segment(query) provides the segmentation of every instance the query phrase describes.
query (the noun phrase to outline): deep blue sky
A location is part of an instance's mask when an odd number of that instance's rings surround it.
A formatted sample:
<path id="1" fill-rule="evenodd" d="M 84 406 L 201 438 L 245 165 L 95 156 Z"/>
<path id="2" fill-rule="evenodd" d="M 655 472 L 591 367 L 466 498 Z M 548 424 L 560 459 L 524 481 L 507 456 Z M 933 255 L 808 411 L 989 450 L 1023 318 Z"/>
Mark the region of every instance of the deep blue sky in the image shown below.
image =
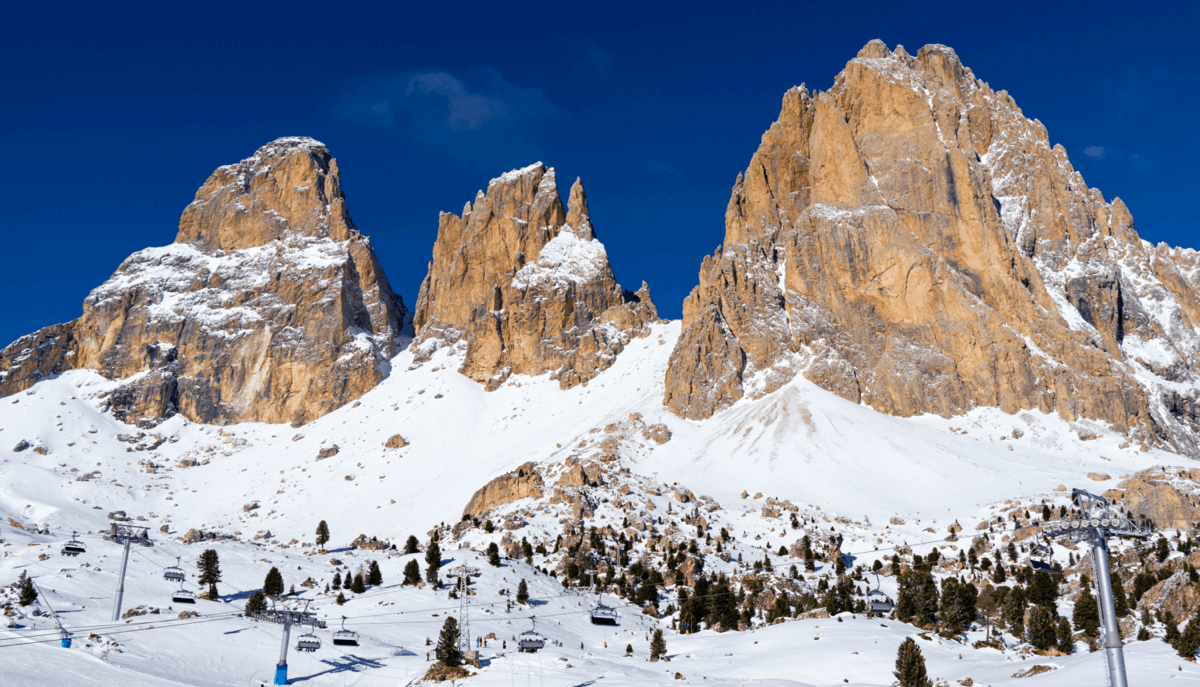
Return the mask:
<path id="1" fill-rule="evenodd" d="M 974 3 L 692 3 L 657 8 L 651 3 L 295 3 L 269 10 L 240 5 L 161 3 L 135 10 L 103 2 L 103 13 L 59 5 L 48 11 L 8 6 L 0 32 L 0 144 L 0 224 L 4 257 L 0 280 L 0 346 L 36 328 L 78 316 L 83 298 L 136 249 L 172 242 L 181 211 L 214 168 L 250 156 L 257 147 L 281 135 L 308 135 L 325 142 L 338 159 L 351 215 L 372 241 L 394 288 L 412 308 L 429 258 L 439 211 L 459 211 L 492 176 L 539 160 L 557 168 L 563 194 L 577 175 L 584 179 L 597 232 L 607 247 L 619 281 L 632 289 L 646 279 L 662 316 L 677 317 L 704 255 L 720 244 L 729 189 L 776 115 L 785 89 L 802 82 L 822 91 L 864 44 L 874 37 L 915 50 L 932 41 L 951 45 L 977 76 L 1014 96 L 1026 115 L 1046 123 L 1052 143 L 1062 143 L 1089 185 L 1128 202 L 1144 239 L 1196 247 L 1200 96 L 1200 15 L 1195 4 L 1084 3 L 1072 8 L 1045 1 L 984 6 Z"/>

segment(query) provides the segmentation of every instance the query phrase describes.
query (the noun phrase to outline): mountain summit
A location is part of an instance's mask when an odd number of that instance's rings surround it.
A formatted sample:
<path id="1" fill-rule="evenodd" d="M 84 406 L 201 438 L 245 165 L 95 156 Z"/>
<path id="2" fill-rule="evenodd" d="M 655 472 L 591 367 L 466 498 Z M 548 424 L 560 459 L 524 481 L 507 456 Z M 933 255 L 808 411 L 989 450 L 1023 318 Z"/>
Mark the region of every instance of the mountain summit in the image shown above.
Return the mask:
<path id="1" fill-rule="evenodd" d="M 785 93 L 781 114 L 736 182 L 727 208 L 725 245 L 702 263 L 699 283 L 684 302 L 683 330 L 667 372 L 664 404 L 682 418 L 704 419 L 742 398 L 769 395 L 798 374 L 847 399 L 893 415 L 957 415 L 978 406 L 995 406 L 1011 414 L 1028 408 L 1103 421 L 1135 440 L 1195 453 L 1200 449 L 1196 406 L 1200 351 L 1195 326 L 1200 320 L 1195 251 L 1154 247 L 1139 238 L 1126 205 L 1087 186 L 1040 122 L 1026 118 L 1011 97 L 976 78 L 949 47 L 929 44 L 914 55 L 873 40 L 839 73 L 830 91 L 810 93 L 803 85 Z"/>
<path id="2" fill-rule="evenodd" d="M 109 396 L 109 408 L 121 419 L 152 422 L 179 412 L 196 422 L 307 422 L 363 394 L 387 375 L 408 311 L 392 291 L 366 237 L 358 232 L 346 209 L 337 163 L 323 144 L 309 138 L 277 138 L 243 161 L 216 169 L 182 213 L 176 242 L 168 246 L 142 250 L 127 258 L 109 280 L 88 294 L 81 318 L 25 336 L 0 352 L 0 396 L 16 393 L 46 376 L 77 368 L 96 369 L 109 379 L 129 381 Z"/>
<path id="3" fill-rule="evenodd" d="M 564 208 L 557 189 L 555 171 L 538 163 L 491 180 L 486 193 L 479 191 L 473 204 L 468 201 L 461 216 L 442 212 L 428 273 L 422 284 L 416 310 L 414 350 L 418 360 L 425 360 L 441 345 L 465 342 L 466 356 L 460 372 L 494 390 L 513 373 L 536 375 L 549 371 L 564 389 L 586 382 L 611 365 L 632 336 L 645 335 L 647 324 L 658 319 L 645 282 L 637 293 L 623 290 L 615 279 L 604 246 L 595 238 L 583 185 L 577 178 Z"/>

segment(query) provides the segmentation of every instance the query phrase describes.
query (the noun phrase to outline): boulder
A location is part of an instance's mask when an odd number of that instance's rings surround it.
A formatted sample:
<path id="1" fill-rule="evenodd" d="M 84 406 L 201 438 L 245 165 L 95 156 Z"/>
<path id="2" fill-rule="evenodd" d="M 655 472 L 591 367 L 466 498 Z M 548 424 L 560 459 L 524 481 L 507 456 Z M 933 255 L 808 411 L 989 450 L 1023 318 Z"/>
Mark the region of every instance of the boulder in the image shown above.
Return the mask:
<path id="1" fill-rule="evenodd" d="M 385 443 L 386 448 L 398 449 L 407 446 L 408 442 L 399 434 L 394 434 Z"/>

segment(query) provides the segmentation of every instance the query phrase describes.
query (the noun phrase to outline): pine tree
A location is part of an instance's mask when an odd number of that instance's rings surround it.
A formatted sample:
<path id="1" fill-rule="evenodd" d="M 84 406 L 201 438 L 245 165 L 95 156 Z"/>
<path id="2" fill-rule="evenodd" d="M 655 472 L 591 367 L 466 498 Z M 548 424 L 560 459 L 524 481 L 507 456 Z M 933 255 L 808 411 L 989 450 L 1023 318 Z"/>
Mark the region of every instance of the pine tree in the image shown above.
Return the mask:
<path id="1" fill-rule="evenodd" d="M 1030 619 L 1028 630 L 1028 638 L 1030 643 L 1039 650 L 1047 650 L 1054 646 L 1057 640 L 1056 630 L 1053 618 L 1049 610 L 1044 605 L 1035 607 Z"/>
<path id="2" fill-rule="evenodd" d="M 522 577 L 517 589 L 516 599 L 518 603 L 527 604 L 529 600 L 529 595 L 526 580 Z"/>
<path id="3" fill-rule="evenodd" d="M 411 535 L 407 538 L 403 552 L 405 554 L 413 554 L 419 552 L 419 543 L 416 537 Z"/>
<path id="4" fill-rule="evenodd" d="M 625 656 L 632 656 L 633 652 L 633 648 L 631 644 L 627 644 Z"/>
<path id="5" fill-rule="evenodd" d="M 278 597 L 282 595 L 284 591 L 284 581 L 280 572 L 276 567 L 272 567 L 267 574 L 263 583 L 263 592 L 266 597 Z"/>
<path id="6" fill-rule="evenodd" d="M 1197 613 L 1190 621 L 1184 631 L 1176 640 L 1172 645 L 1176 650 L 1179 656 L 1183 658 L 1190 659 L 1194 658 L 1198 650 L 1200 650 L 1200 609 Z"/>
<path id="7" fill-rule="evenodd" d="M 342 580 L 340 572 L 336 572 L 332 582 L 332 589 L 336 591 L 341 589 L 342 585 Z"/>
<path id="8" fill-rule="evenodd" d="M 495 542 L 491 542 L 487 548 L 488 562 L 494 567 L 500 567 L 501 563 L 498 546 Z"/>
<path id="9" fill-rule="evenodd" d="M 999 557 L 998 556 L 992 579 L 993 583 L 997 584 L 1001 584 L 1005 582 L 1007 577 L 1004 567 Z"/>
<path id="10" fill-rule="evenodd" d="M 330 537 L 329 529 L 326 521 L 321 520 L 316 528 L 315 537 L 316 535 L 315 542 L 320 550 L 324 551 L 325 544 L 329 541 Z"/>
<path id="11" fill-rule="evenodd" d="M 202 585 L 207 584 L 209 588 L 208 594 L 210 599 L 218 599 L 218 594 L 216 585 L 221 579 L 222 574 L 219 565 L 219 560 L 217 552 L 212 549 L 207 549 L 200 556 L 197 563 L 197 567 L 200 572 L 198 583 Z"/>
<path id="12" fill-rule="evenodd" d="M 1087 637 L 1096 638 L 1099 633 L 1099 612 L 1096 598 L 1092 594 L 1089 586 L 1083 586 L 1080 597 L 1076 602 L 1072 616 L 1072 621 L 1076 630 L 1082 631 Z"/>
<path id="13" fill-rule="evenodd" d="M 336 598 L 336 603 L 340 606 L 345 604 L 346 600 L 344 593 L 340 592 Z"/>
<path id="14" fill-rule="evenodd" d="M 266 602 L 264 594 L 260 591 L 254 591 L 249 597 L 245 606 L 245 611 L 246 615 L 252 615 L 266 611 Z"/>
<path id="15" fill-rule="evenodd" d="M 37 601 L 38 595 L 31 578 L 23 573 L 19 583 L 19 593 L 18 604 L 24 606 L 32 604 Z"/>
<path id="16" fill-rule="evenodd" d="M 912 638 L 908 637 L 900 644 L 895 665 L 894 675 L 898 680 L 900 687 L 932 687 L 931 681 L 927 675 L 925 661 L 919 647 Z"/>
<path id="17" fill-rule="evenodd" d="M 425 558 L 427 564 L 426 577 L 426 581 L 433 585 L 438 582 L 438 574 L 441 564 L 441 550 L 436 540 L 430 542 Z"/>
<path id="18" fill-rule="evenodd" d="M 458 648 L 459 630 L 457 620 L 451 616 L 446 618 L 440 634 L 435 652 L 437 659 L 444 665 L 448 667 L 455 667 L 460 665 L 462 661 L 462 655 Z"/>
<path id="19" fill-rule="evenodd" d="M 1009 594 L 1005 602 L 1003 614 L 1005 621 L 1008 625 L 1010 631 L 1015 635 L 1019 636 L 1024 634 L 1024 615 L 1026 604 L 1024 592 L 1020 587 L 1016 587 Z"/>
<path id="20" fill-rule="evenodd" d="M 409 560 L 405 567 L 402 585 L 415 585 L 419 584 L 421 579 L 420 572 L 420 568 L 418 562 L 415 560 Z"/>
<path id="21" fill-rule="evenodd" d="M 377 561 L 371 560 L 368 567 L 368 583 L 373 586 L 377 586 L 382 585 L 383 581 L 381 570 Z"/>
<path id="22" fill-rule="evenodd" d="M 1068 654 L 1072 652 L 1074 644 L 1071 627 L 1071 622 L 1065 618 L 1059 618 L 1056 628 L 1057 630 L 1057 641 L 1059 651 Z"/>
<path id="23" fill-rule="evenodd" d="M 366 590 L 363 575 L 360 571 L 354 576 L 352 584 L 350 586 L 350 591 L 356 594 L 363 594 Z"/>
<path id="24" fill-rule="evenodd" d="M 1114 571 L 1111 576 L 1115 610 L 1118 617 L 1124 617 L 1129 614 L 1130 609 L 1126 595 L 1120 575 L 1116 573 L 1114 566 L 1109 569 Z"/>
<path id="25" fill-rule="evenodd" d="M 661 629 L 656 629 L 653 634 L 650 645 L 650 661 L 657 662 L 660 658 L 664 656 L 667 650 L 666 643 Z"/>
<path id="26" fill-rule="evenodd" d="M 1057 586 L 1050 574 L 1042 571 L 1035 573 L 1029 585 L 1028 594 L 1028 599 L 1033 603 L 1053 611 L 1058 593 L 1057 592 Z"/>

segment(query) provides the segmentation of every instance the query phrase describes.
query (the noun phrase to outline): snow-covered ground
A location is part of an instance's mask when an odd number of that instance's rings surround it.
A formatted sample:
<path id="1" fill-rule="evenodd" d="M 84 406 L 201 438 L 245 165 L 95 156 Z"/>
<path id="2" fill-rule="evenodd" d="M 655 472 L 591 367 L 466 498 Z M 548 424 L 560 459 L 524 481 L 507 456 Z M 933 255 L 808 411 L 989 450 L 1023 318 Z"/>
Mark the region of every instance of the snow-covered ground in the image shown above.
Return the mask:
<path id="1" fill-rule="evenodd" d="M 291 655 L 291 677 L 313 685 L 407 684 L 427 670 L 425 638 L 435 641 L 443 619 L 459 607 L 446 591 L 398 587 L 407 556 L 347 548 L 360 533 L 401 545 L 410 534 L 425 542 L 438 523 L 456 524 L 472 494 L 489 480 L 531 460 L 550 465 L 587 451 L 597 430 L 640 413 L 646 424 L 665 423 L 673 437 L 663 445 L 634 438 L 622 444 L 621 462 L 636 479 L 689 489 L 722 505 L 712 524 L 736 529 L 744 552 L 789 546 L 798 535 L 760 512 L 767 497 L 792 501 L 809 518 L 840 522 L 844 550 L 863 562 L 890 557 L 893 546 L 943 546 L 949 524 L 957 521 L 970 534 L 978 523 L 996 518 L 1005 501 L 1067 503 L 1059 485 L 1103 492 L 1135 469 L 1191 462 L 1172 453 L 1142 452 L 1102 426 L 1031 412 L 1011 416 L 986 408 L 955 418 L 893 418 L 827 393 L 802 379 L 758 401 L 744 400 L 707 422 L 682 421 L 662 408 L 662 380 L 680 325 L 672 321 L 633 341 L 615 364 L 587 385 L 564 391 L 547 377 L 515 377 L 491 394 L 456 372 L 462 352 L 444 348 L 419 367 L 405 351 L 392 360 L 392 375 L 362 399 L 303 427 L 255 424 L 211 428 L 176 417 L 148 431 L 122 424 L 97 409 L 100 395 L 117 386 L 88 371 L 70 372 L 0 401 L 0 524 L 1 539 L 0 585 L 31 574 L 74 635 L 74 648 L 62 650 L 45 617 L 13 617 L 18 628 L 0 629 L 0 670 L 5 684 L 238 685 L 269 679 L 279 649 L 280 627 L 233 616 L 272 565 L 329 621 L 319 652 Z M 797 621 L 741 633 L 667 634 L 670 663 L 647 663 L 647 631 L 668 625 L 626 607 L 619 629 L 590 625 L 585 598 L 518 561 L 494 569 L 476 552 L 448 548 L 443 556 L 450 568 L 465 560 L 481 567 L 471 620 L 473 636 L 495 632 L 474 685 L 649 684 L 684 683 L 890 684 L 897 644 L 916 629 L 893 621 L 855 617 Z M 935 637 L 919 640 L 933 676 L 983 685 L 1026 684 L 1011 676 L 1036 664 L 1052 666 L 1035 684 L 1074 685 L 1102 680 L 1103 654 L 1084 652 L 1052 659 L 968 646 Z M 134 617 L 116 629 L 109 623 L 121 548 L 98 537 L 118 509 L 149 529 L 156 546 L 133 548 L 123 608 L 157 607 L 160 613 Z M 223 600 L 184 608 L 169 601 L 173 587 L 161 571 L 180 557 L 193 590 L 196 558 L 207 547 L 220 553 Z M 1157 639 L 1126 646 L 1132 684 L 1162 684 L 1167 679 L 1200 681 L 1200 672 Z M 371 558 L 380 562 L 385 584 L 338 607 L 322 591 L 336 571 L 353 570 Z M 538 629 L 563 644 L 533 655 L 513 653 L 511 637 L 529 627 L 529 615 L 538 615 Z M 366 638 L 358 648 L 333 647 L 328 638 L 342 617 Z M 536 606 L 506 608 L 520 578 L 527 578 Z M 327 555 L 311 545 L 317 521 L 324 519 L 333 533 Z M 88 553 L 67 559 L 58 551 L 76 529 Z M 182 535 L 193 529 L 235 537 L 187 545 Z M 390 450 L 383 443 L 397 433 L 410 445 Z M 196 610 L 199 618 L 176 619 L 180 610 Z M 318 452 L 337 445 L 337 454 L 319 460 Z M 45 524 L 51 535 L 28 532 Z M 11 452 L 23 440 L 32 448 Z"/>

